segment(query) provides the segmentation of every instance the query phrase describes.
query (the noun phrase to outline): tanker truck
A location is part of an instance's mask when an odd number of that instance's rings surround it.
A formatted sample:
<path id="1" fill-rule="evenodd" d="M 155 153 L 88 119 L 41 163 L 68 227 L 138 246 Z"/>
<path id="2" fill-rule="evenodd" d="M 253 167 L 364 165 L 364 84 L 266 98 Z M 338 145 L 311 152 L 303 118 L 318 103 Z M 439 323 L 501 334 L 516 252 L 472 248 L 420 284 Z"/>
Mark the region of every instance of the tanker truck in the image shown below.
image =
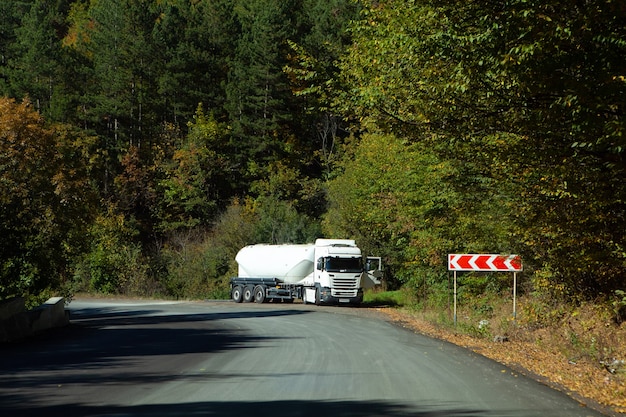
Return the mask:
<path id="1" fill-rule="evenodd" d="M 235 258 L 238 264 L 238 276 L 231 279 L 231 297 L 236 302 L 253 302 L 261 303 L 270 301 L 292 302 L 296 299 L 301 299 L 303 303 L 326 304 L 359 304 L 363 298 L 363 288 L 368 288 L 380 283 L 381 273 L 381 258 L 377 257 L 364 258 L 354 240 L 342 239 L 317 239 L 314 244 L 294 244 L 274 245 L 260 244 L 247 246 L 241 249 Z"/>

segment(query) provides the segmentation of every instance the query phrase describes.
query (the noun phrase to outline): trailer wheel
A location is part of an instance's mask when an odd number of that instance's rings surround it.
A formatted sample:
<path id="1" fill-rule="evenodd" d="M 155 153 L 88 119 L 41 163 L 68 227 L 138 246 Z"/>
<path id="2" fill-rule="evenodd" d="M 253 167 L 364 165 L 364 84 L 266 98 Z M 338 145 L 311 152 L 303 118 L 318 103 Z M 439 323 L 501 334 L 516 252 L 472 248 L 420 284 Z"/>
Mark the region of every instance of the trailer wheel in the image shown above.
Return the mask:
<path id="1" fill-rule="evenodd" d="M 232 296 L 233 301 L 237 303 L 241 303 L 243 299 L 243 291 L 241 286 L 240 285 L 236 285 L 232 290 L 231 296 Z"/>
<path id="2" fill-rule="evenodd" d="M 261 285 L 257 285 L 254 289 L 254 301 L 257 303 L 261 303 L 265 302 L 265 287 Z"/>
<path id="3" fill-rule="evenodd" d="M 246 302 L 251 302 L 254 300 L 254 296 L 253 287 L 249 286 L 245 286 L 243 290 L 243 301 Z"/>

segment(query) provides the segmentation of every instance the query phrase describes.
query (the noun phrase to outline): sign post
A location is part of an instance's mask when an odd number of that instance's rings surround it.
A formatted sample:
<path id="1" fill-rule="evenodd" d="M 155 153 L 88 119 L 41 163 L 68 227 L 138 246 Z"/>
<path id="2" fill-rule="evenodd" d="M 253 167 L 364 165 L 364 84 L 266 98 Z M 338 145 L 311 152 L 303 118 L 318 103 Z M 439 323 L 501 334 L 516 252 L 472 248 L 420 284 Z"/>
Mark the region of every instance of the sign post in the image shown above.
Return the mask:
<path id="1" fill-rule="evenodd" d="M 513 288 L 513 318 L 515 321 L 516 317 L 516 290 L 517 282 L 516 284 L 517 279 L 516 278 L 517 272 L 513 272 L 513 283 L 514 281 Z"/>
<path id="2" fill-rule="evenodd" d="M 454 312 L 453 314 L 454 324 L 456 327 L 457 321 L 457 272 L 458 271 L 454 270 Z"/>
<path id="3" fill-rule="evenodd" d="M 516 318 L 516 298 L 517 272 L 522 272 L 522 264 L 521 257 L 517 255 L 479 254 L 448 254 L 448 270 L 454 272 L 454 323 L 456 326 L 457 320 L 457 271 L 471 271 L 494 272 L 513 272 L 513 317 Z"/>

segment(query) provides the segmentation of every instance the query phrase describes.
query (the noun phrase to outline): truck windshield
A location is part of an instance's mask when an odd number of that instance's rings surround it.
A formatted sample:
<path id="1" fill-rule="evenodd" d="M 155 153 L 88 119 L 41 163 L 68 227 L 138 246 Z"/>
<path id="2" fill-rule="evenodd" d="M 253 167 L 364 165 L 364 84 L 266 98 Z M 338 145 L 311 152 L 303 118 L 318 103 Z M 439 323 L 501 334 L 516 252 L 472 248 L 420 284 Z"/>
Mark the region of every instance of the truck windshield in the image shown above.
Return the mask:
<path id="1" fill-rule="evenodd" d="M 326 270 L 330 272 L 362 272 L 362 262 L 361 258 L 345 258 L 331 257 L 326 259 Z"/>

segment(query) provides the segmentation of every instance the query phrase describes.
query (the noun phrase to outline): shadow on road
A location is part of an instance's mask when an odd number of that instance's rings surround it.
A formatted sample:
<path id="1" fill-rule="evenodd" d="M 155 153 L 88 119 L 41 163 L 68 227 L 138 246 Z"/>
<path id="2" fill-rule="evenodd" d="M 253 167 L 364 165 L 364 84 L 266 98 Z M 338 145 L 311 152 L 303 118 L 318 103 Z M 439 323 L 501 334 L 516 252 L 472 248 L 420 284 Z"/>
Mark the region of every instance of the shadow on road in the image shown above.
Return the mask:
<path id="1" fill-rule="evenodd" d="M 207 354 L 266 346 L 279 341 L 279 337 L 255 337 L 245 330 L 218 324 L 218 320 L 239 318 L 296 315 L 308 312 L 293 310 L 190 314 L 164 314 L 162 310 L 149 310 L 131 311 L 112 308 L 91 308 L 73 312 L 73 318 L 70 326 L 33 338 L 10 344 L 0 345 L 0 415 L 10 416 L 2 411 L 7 398 L 2 398 L 2 390 L 7 389 L 47 389 L 62 384 L 110 384 L 153 383 L 172 379 L 172 373 L 164 373 L 162 369 L 146 369 L 150 357 L 162 356 L 164 361 L 175 362 L 185 355 Z"/>
<path id="2" fill-rule="evenodd" d="M 99 308 L 73 309 L 71 315 L 71 323 L 80 325 L 94 327 L 151 324 L 176 323 L 202 321 L 208 321 L 243 318 L 260 317 L 273 317 L 305 314 L 310 311 L 293 309 L 281 310 L 263 310 L 209 313 L 187 314 L 160 314 L 164 310 L 136 310 L 130 311 L 126 309 L 121 309 L 113 307 L 103 307 Z"/>
<path id="3" fill-rule="evenodd" d="M 263 417 L 369 417 L 377 416 L 396 417 L 485 417 L 490 415 L 484 411 L 447 408 L 443 405 L 437 405 L 433 407 L 426 407 L 422 410 L 416 410 L 405 405 L 396 403 L 380 401 L 286 401 L 264 402 L 245 402 L 203 402 L 176 404 L 168 404 L 129 406 L 87 406 L 78 404 L 66 405 L 55 407 L 41 407 L 24 405 L 20 407 L 10 408 L 10 413 L 5 415 L 60 417 L 117 416 L 158 417 L 166 417 L 183 416 L 188 417 L 201 416 L 244 417 L 248 416 Z"/>

